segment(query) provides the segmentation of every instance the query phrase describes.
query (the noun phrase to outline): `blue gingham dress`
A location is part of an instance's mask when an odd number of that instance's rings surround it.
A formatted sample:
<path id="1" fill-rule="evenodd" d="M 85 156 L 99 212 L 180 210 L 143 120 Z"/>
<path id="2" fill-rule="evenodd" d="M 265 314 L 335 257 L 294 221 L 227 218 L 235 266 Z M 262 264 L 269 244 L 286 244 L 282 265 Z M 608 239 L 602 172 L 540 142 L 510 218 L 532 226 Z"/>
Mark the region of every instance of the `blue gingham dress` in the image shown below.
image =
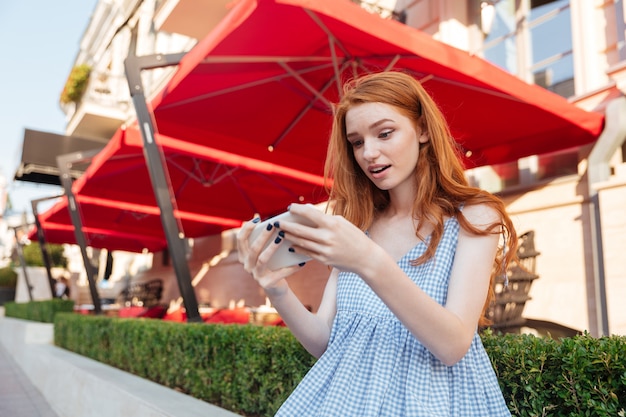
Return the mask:
<path id="1" fill-rule="evenodd" d="M 426 416 L 449 417 L 472 416 L 480 417 L 495 416 L 510 416 L 497 381 L 495 373 L 477 332 L 465 357 L 456 364 L 448 367 L 435 358 L 404 326 L 360 277 L 353 273 L 341 272 L 338 277 L 337 310 L 327 350 L 310 370 L 279 410 L 277 416 L 356 416 L 360 417 L 377 416 L 400 417 Z M 426 243 L 420 243 L 412 249 L 399 261 L 399 265 L 416 284 L 443 306 L 446 300 L 449 278 L 457 244 L 459 225 L 454 217 L 445 222 L 443 235 L 434 257 L 421 266 L 411 266 L 410 260 L 418 258 L 426 248 Z"/>

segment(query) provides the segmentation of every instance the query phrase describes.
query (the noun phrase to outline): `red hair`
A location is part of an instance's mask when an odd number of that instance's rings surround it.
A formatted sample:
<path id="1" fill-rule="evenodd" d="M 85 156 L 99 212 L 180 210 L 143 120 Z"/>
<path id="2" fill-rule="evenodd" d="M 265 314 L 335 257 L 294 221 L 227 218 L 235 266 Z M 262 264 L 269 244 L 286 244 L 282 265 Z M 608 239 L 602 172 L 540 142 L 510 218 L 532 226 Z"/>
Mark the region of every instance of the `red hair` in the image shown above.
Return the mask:
<path id="1" fill-rule="evenodd" d="M 346 135 L 346 113 L 352 107 L 359 104 L 376 102 L 391 105 L 415 123 L 415 127 L 428 135 L 429 141 L 420 144 L 416 174 L 417 191 L 413 205 L 413 216 L 418 220 L 416 235 L 423 240 L 418 231 L 424 223 L 429 223 L 433 230 L 427 250 L 412 263 L 419 266 L 433 256 L 442 237 L 445 217 L 456 217 L 462 228 L 475 235 L 502 234 L 504 243 L 499 249 L 494 262 L 494 273 L 491 278 L 492 282 L 496 274 L 506 273 L 506 266 L 516 257 L 517 237 L 514 227 L 502 201 L 490 193 L 468 184 L 461 161 L 459 147 L 452 137 L 443 115 L 433 100 L 416 79 L 402 72 L 380 72 L 361 77 L 345 84 L 343 97 L 335 107 L 333 128 L 331 134 L 325 168 L 326 183 L 334 213 L 341 215 L 364 231 L 370 227 L 377 213 L 385 209 L 389 203 L 388 191 L 378 189 L 367 177 L 356 161 Z M 462 213 L 461 207 L 475 204 L 486 204 L 499 214 L 500 221 L 480 230 L 469 223 Z M 485 305 L 485 312 L 494 297 L 492 284 Z M 488 324 L 483 316 L 479 325 Z"/>

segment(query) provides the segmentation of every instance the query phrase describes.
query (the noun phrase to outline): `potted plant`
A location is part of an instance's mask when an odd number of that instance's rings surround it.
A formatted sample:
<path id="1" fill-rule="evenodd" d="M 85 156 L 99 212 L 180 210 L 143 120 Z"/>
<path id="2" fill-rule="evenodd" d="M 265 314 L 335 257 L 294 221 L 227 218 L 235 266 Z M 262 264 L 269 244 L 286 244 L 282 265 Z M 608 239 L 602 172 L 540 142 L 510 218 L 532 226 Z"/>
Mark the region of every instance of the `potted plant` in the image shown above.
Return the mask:
<path id="1" fill-rule="evenodd" d="M 7 266 L 7 267 L 0 268 L 0 305 L 4 305 L 4 303 L 10 301 L 14 301 L 15 297 L 17 283 L 17 279 L 18 275 L 11 267 Z"/>
<path id="2" fill-rule="evenodd" d="M 67 104 L 72 102 L 77 103 L 81 99 L 84 92 L 86 90 L 91 72 L 91 66 L 84 64 L 74 66 L 70 73 L 61 94 L 60 103 Z"/>

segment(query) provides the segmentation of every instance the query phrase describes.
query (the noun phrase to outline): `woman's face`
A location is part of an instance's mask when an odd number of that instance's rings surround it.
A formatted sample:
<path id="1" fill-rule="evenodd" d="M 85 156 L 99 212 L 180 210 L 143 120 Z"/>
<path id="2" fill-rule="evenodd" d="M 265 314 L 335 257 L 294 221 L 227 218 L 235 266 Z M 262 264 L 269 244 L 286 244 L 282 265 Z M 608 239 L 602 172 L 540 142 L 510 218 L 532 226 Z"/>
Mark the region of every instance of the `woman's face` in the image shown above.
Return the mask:
<path id="1" fill-rule="evenodd" d="M 348 143 L 352 148 L 354 156 L 358 164 L 368 178 L 380 189 L 389 191 L 407 189 L 410 193 L 415 190 L 415 173 L 419 152 L 419 144 L 427 141 L 428 137 L 421 132 L 416 131 L 413 121 L 398 111 L 395 107 L 381 103 L 362 103 L 351 108 L 347 111 L 345 120 Z"/>

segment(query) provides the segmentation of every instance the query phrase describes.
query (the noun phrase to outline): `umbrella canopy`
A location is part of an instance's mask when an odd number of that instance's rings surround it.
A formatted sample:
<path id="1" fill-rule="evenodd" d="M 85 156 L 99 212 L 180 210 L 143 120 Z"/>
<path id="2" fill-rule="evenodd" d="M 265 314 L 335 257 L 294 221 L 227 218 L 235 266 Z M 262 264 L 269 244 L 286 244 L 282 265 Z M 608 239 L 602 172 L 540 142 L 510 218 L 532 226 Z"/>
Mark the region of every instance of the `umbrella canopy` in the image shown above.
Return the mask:
<path id="1" fill-rule="evenodd" d="M 154 220 L 148 217 L 156 218 L 159 222 L 158 213 L 141 217 L 138 212 L 133 212 L 122 209 L 110 209 L 93 202 L 81 201 L 80 206 L 85 215 L 83 219 L 87 220 L 84 224 L 82 229 L 88 246 L 99 249 L 120 250 L 139 253 L 144 251 L 155 252 L 162 250 L 167 246 L 165 238 L 160 228 L 151 229 L 147 227 L 137 232 L 138 227 L 129 230 L 125 227 L 114 228 L 114 223 L 122 223 L 125 216 L 132 217 L 136 225 L 145 224 L 153 224 Z M 61 243 L 77 244 L 71 220 L 66 197 L 64 197 L 44 213 L 39 215 L 39 220 L 47 243 Z M 33 227 L 27 236 L 32 240 L 36 239 L 37 230 Z M 110 216 L 117 216 L 117 222 L 111 222 Z M 134 222 L 126 222 L 126 226 Z"/>
<path id="2" fill-rule="evenodd" d="M 384 70 L 403 70 L 419 79 L 441 108 L 449 123 L 454 137 L 464 150 L 467 167 L 502 163 L 530 155 L 550 152 L 594 142 L 602 128 L 603 116 L 577 108 L 565 99 L 538 86 L 528 84 L 484 60 L 436 40 L 426 34 L 395 21 L 385 20 L 364 10 L 352 2 L 331 0 L 239 0 L 221 24 L 184 57 L 173 79 L 151 103 L 159 132 L 192 143 L 199 143 L 249 157 L 273 162 L 317 174 L 321 174 L 331 122 L 332 103 L 338 101 L 342 83 L 359 74 Z"/>
<path id="3" fill-rule="evenodd" d="M 243 219 L 251 218 L 254 213 L 262 213 L 266 215 L 286 209 L 289 204 L 294 201 L 317 202 L 322 201 L 326 195 L 323 190 L 323 178 L 299 170 L 248 158 L 204 146 L 183 141 L 158 134 L 156 138 L 163 152 L 173 194 L 176 200 L 176 210 L 174 214 L 187 237 L 199 237 L 218 233 L 223 230 L 240 226 Z M 102 152 L 97 155 L 84 175 L 72 185 L 81 207 L 85 203 L 102 201 L 109 200 L 116 202 L 109 208 L 124 207 L 126 201 L 132 211 L 146 213 L 150 211 L 156 215 L 151 223 L 133 224 L 128 227 L 149 231 L 161 228 L 158 217 L 159 212 L 145 161 L 140 133 L 135 126 L 119 130 Z M 118 223 L 110 222 L 115 228 L 134 222 L 132 218 L 118 218 Z M 82 208 L 83 217 L 89 222 L 92 215 L 99 216 Z"/>
<path id="4" fill-rule="evenodd" d="M 325 199 L 322 174 L 331 123 L 332 103 L 339 101 L 342 83 L 360 74 L 385 70 L 402 70 L 419 79 L 441 108 L 450 125 L 452 134 L 464 151 L 466 167 L 503 163 L 530 155 L 551 152 L 593 142 L 601 132 L 604 116 L 579 109 L 563 98 L 540 87 L 526 83 L 476 56 L 442 43 L 417 30 L 370 13 L 349 1 L 323 0 L 238 0 L 220 24 L 184 56 L 171 80 L 150 102 L 158 133 L 154 139 L 162 149 L 182 230 L 187 237 L 196 237 L 235 227 L 258 212 L 263 218 L 282 211 L 293 201 L 317 203 Z M 119 131 L 72 188 L 77 196 L 125 202 L 147 207 L 157 207 L 147 170 L 139 132 L 134 126 Z M 203 217 L 199 223 L 185 222 L 180 213 Z M 149 236 L 151 228 L 162 229 L 156 223 L 143 229 Z M 113 223 L 119 231 L 127 223 Z"/>

